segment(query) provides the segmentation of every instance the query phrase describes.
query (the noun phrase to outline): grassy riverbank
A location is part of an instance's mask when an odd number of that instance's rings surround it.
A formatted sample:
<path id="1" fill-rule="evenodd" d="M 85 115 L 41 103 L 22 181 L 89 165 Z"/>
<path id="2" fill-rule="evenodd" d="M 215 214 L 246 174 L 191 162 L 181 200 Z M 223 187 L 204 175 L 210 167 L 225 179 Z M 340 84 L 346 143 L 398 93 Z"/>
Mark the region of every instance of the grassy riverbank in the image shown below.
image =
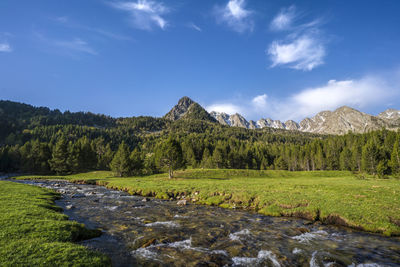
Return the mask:
<path id="1" fill-rule="evenodd" d="M 239 208 L 250 209 L 266 215 L 299 217 L 331 224 L 343 225 L 362 230 L 390 235 L 400 235 L 400 179 L 378 179 L 371 177 L 355 177 L 351 172 L 329 171 L 303 172 L 236 170 L 188 170 L 176 172 L 176 178 L 168 179 L 166 174 L 143 177 L 113 178 L 111 172 L 93 172 L 61 177 L 51 176 L 46 177 L 28 176 L 19 178 L 60 178 L 90 183 L 94 183 L 140 195 L 149 196 L 165 199 L 174 199 L 185 198 L 196 203 L 210 205 L 216 205 L 227 208 Z"/>
<path id="2" fill-rule="evenodd" d="M 54 200 L 59 196 L 53 191 L 37 187 L 10 182 L 0 181 L 0 266 L 108 266 L 111 264 L 108 258 L 96 252 L 91 251 L 80 245 L 72 243 L 78 241 L 98 236 L 100 232 L 87 229 L 81 224 L 68 220 L 68 216 L 61 214 L 61 209 L 54 205 Z"/>

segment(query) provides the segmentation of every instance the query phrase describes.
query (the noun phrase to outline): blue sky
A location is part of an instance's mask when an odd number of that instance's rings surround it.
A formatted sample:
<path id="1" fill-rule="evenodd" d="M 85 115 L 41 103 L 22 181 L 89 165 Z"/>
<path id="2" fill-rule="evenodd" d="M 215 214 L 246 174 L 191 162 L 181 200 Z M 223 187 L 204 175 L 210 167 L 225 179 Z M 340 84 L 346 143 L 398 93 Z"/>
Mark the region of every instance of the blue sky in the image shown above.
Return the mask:
<path id="1" fill-rule="evenodd" d="M 331 110 L 343 105 L 348 105 L 374 115 L 388 108 L 400 109 L 400 1 L 393 0 L 379 1 L 299 1 L 223 0 L 219 1 L 171 0 L 167 1 L 151 0 L 130 1 L 126 0 L 1 0 L 0 5 L 0 98 L 63 110 L 88 111 L 116 116 L 136 116 L 141 115 L 162 116 L 183 96 L 187 95 L 208 109 L 231 113 L 238 112 L 250 119 L 266 118 L 299 120 L 322 110 Z"/>

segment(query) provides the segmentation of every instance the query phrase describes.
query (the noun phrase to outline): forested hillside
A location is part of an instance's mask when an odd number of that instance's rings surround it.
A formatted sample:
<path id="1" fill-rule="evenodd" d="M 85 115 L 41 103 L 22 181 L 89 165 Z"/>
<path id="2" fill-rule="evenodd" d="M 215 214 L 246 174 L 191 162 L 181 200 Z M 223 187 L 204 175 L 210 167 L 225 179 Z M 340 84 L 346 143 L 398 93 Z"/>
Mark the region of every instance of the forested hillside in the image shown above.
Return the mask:
<path id="1" fill-rule="evenodd" d="M 191 168 L 277 169 L 290 170 L 349 170 L 374 174 L 382 176 L 400 173 L 400 133 L 386 130 L 382 130 L 363 134 L 348 134 L 341 136 L 321 135 L 268 128 L 251 130 L 242 128 L 225 126 L 203 118 L 208 118 L 203 111 L 199 112 L 200 118 L 191 115 L 175 121 L 164 118 L 143 117 L 117 118 L 89 113 L 71 113 L 7 101 L 0 101 L 0 172 L 20 172 L 43 174 L 63 174 L 94 170 L 108 170 L 117 166 L 124 169 L 123 174 L 152 174 L 164 170 L 157 154 L 162 152 L 160 147 L 169 138 L 176 140 L 182 150 L 182 167 Z"/>

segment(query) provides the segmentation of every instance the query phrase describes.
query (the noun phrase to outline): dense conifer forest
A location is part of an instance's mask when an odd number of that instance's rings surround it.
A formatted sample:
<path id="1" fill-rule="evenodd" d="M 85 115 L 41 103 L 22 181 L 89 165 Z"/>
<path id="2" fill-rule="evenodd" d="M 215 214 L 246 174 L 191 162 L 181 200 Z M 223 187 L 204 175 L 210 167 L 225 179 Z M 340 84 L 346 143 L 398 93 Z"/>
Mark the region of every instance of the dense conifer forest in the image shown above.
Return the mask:
<path id="1" fill-rule="evenodd" d="M 173 143 L 178 154 L 176 167 L 191 168 L 259 169 L 263 170 L 274 169 L 295 171 L 302 170 L 346 170 L 377 175 L 383 177 L 390 175 L 400 175 L 400 133 L 383 129 L 379 131 L 362 134 L 349 133 L 342 136 L 319 135 L 268 128 L 253 130 L 224 126 L 212 121 L 193 118 L 170 121 L 163 118 L 144 117 L 112 118 L 108 116 L 81 112 L 64 112 L 7 101 L 0 101 L 0 172 L 18 172 L 40 174 L 67 174 L 93 170 L 112 170 L 119 176 L 152 174 L 167 170 L 163 156 L 168 148 L 165 143 Z"/>

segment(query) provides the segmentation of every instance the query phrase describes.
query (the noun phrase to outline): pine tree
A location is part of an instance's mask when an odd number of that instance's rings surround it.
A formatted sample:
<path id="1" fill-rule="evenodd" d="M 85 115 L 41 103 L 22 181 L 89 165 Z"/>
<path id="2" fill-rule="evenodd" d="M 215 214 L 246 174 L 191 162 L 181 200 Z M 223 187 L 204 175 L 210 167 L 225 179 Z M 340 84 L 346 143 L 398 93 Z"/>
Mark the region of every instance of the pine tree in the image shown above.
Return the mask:
<path id="1" fill-rule="evenodd" d="M 393 174 L 400 174 L 400 148 L 399 139 L 397 139 L 394 144 L 393 146 L 393 150 L 392 150 L 390 162 L 389 164 L 391 168 Z"/>
<path id="2" fill-rule="evenodd" d="M 352 156 L 351 150 L 348 148 L 346 146 L 340 154 L 340 169 L 343 170 L 351 170 Z"/>
<path id="3" fill-rule="evenodd" d="M 379 161 L 379 151 L 375 143 L 371 138 L 363 147 L 362 152 L 362 158 L 361 163 L 362 167 L 362 171 L 364 171 L 371 174 L 376 174 L 377 170 L 377 166 Z"/>
<path id="4" fill-rule="evenodd" d="M 161 168 L 162 167 L 166 167 L 168 170 L 169 178 L 173 178 L 173 171 L 183 166 L 183 156 L 182 149 L 180 144 L 177 140 L 172 137 L 169 137 L 169 139 L 159 144 L 157 149 L 156 154 L 157 161 Z"/>
<path id="5" fill-rule="evenodd" d="M 130 155 L 131 171 L 133 175 L 142 175 L 144 166 L 144 161 L 142 155 L 138 149 L 134 149 Z"/>
<path id="6" fill-rule="evenodd" d="M 111 170 L 115 173 L 115 175 L 120 177 L 127 176 L 131 173 L 131 165 L 129 157 L 130 155 L 129 148 L 123 141 L 120 145 L 111 162 L 110 165 Z"/>
<path id="7" fill-rule="evenodd" d="M 67 161 L 68 159 L 68 144 L 66 139 L 63 135 L 56 144 L 53 150 L 52 157 L 52 158 L 49 162 L 52 171 L 60 175 L 69 173 L 70 171 Z"/>

